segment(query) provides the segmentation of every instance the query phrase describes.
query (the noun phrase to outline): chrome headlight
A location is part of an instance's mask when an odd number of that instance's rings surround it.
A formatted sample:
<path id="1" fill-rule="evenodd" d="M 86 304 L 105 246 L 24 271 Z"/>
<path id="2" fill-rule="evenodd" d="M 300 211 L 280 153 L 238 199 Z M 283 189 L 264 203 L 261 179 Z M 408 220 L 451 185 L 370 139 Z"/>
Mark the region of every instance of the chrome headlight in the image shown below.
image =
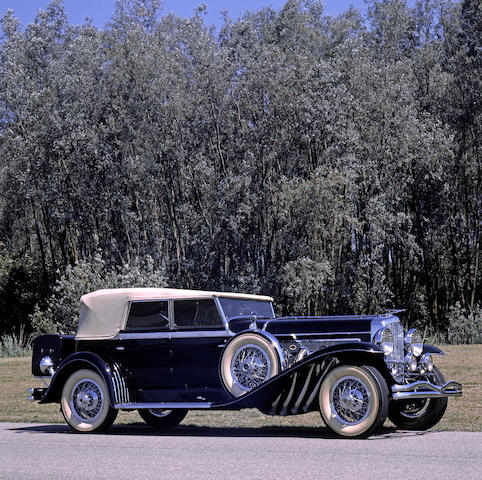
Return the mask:
<path id="1" fill-rule="evenodd" d="M 385 355 L 389 355 L 393 352 L 394 348 L 393 337 L 391 332 L 389 328 L 383 328 L 378 330 L 374 337 L 374 342 L 378 345 L 383 349 Z"/>
<path id="2" fill-rule="evenodd" d="M 404 361 L 404 362 L 406 366 L 409 371 L 414 372 L 417 370 L 417 360 L 416 356 L 410 353 L 409 353 L 405 356 Z"/>
<path id="3" fill-rule="evenodd" d="M 433 360 L 431 354 L 427 353 L 423 355 L 421 359 L 420 364 L 421 367 L 424 372 L 431 372 L 433 369 Z"/>
<path id="4" fill-rule="evenodd" d="M 407 348 L 411 351 L 413 355 L 417 356 L 417 357 L 421 355 L 423 351 L 423 339 L 421 334 L 417 329 L 412 329 L 407 332 L 404 340 Z"/>

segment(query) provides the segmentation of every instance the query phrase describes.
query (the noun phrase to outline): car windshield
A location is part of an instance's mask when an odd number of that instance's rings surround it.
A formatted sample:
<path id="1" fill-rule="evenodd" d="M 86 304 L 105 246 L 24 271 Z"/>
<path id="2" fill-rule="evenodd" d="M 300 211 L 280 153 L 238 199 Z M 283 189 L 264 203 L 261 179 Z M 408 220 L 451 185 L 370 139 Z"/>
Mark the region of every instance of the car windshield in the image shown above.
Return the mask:
<path id="1" fill-rule="evenodd" d="M 224 298 L 219 298 L 220 303 L 224 313 L 225 317 L 229 320 L 235 317 L 250 315 L 254 314 L 261 318 L 274 318 L 274 311 L 271 302 L 259 300 L 242 299 Z"/>

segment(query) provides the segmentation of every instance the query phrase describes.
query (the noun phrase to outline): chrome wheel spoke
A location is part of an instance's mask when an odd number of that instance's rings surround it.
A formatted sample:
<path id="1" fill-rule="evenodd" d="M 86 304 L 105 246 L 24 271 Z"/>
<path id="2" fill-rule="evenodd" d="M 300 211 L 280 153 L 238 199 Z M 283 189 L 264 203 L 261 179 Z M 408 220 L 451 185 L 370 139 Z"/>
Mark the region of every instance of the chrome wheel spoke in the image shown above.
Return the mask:
<path id="1" fill-rule="evenodd" d="M 249 344 L 243 346 L 237 350 L 233 356 L 231 363 L 231 373 L 235 383 L 243 390 L 248 391 L 256 387 L 269 377 L 271 370 L 271 365 L 268 357 L 262 348 L 256 345 Z"/>
<path id="2" fill-rule="evenodd" d="M 76 384 L 72 390 L 70 401 L 70 406 L 73 414 L 79 419 L 89 423 L 93 422 L 100 413 L 103 405 L 103 396 L 101 388 L 95 382 L 88 380 L 81 380 Z"/>
<path id="3" fill-rule="evenodd" d="M 369 411 L 369 391 L 365 384 L 359 379 L 351 377 L 342 377 L 333 386 L 330 394 L 331 400 L 332 410 L 338 420 L 343 423 L 349 425 L 354 425 L 359 423 L 365 419 Z"/>

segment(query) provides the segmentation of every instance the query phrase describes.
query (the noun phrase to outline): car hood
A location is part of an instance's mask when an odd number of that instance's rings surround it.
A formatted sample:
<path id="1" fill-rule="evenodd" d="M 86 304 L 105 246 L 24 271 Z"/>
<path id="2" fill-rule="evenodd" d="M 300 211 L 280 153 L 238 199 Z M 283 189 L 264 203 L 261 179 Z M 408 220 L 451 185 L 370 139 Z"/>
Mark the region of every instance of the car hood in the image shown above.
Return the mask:
<path id="1" fill-rule="evenodd" d="M 346 336 L 347 334 L 365 336 L 370 334 L 372 321 L 381 317 L 379 316 L 320 316 L 318 317 L 283 317 L 271 319 L 258 319 L 256 322 L 257 329 L 266 331 L 276 336 L 281 335 L 285 336 L 300 335 L 315 336 L 318 334 L 322 336 L 329 335 L 342 335 Z M 229 329 L 235 333 L 245 330 L 253 326 L 250 317 L 239 317 L 229 321 Z"/>

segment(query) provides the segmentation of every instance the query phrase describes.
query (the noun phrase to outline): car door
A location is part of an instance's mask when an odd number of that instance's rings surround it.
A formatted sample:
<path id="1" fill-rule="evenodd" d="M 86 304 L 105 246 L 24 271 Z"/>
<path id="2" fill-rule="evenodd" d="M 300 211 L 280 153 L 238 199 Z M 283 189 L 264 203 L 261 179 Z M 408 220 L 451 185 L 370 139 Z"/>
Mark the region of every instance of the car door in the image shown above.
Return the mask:
<path id="1" fill-rule="evenodd" d="M 213 299 L 190 299 L 186 300 L 174 300 L 173 311 L 173 327 L 171 334 L 172 365 L 170 371 L 171 383 L 179 392 L 179 401 L 216 401 L 225 397 L 225 393 L 219 378 L 219 363 L 225 341 L 231 337 L 225 328 L 218 310 Z"/>
<path id="2" fill-rule="evenodd" d="M 167 381 L 169 379 L 170 351 L 169 338 L 170 340 L 169 304 L 168 300 L 151 300 L 147 301 L 135 301 L 131 302 L 125 330 L 118 335 L 119 341 L 117 348 L 122 356 L 122 363 L 127 369 L 137 401 L 148 402 L 169 401 L 168 392 L 170 386 Z"/>

